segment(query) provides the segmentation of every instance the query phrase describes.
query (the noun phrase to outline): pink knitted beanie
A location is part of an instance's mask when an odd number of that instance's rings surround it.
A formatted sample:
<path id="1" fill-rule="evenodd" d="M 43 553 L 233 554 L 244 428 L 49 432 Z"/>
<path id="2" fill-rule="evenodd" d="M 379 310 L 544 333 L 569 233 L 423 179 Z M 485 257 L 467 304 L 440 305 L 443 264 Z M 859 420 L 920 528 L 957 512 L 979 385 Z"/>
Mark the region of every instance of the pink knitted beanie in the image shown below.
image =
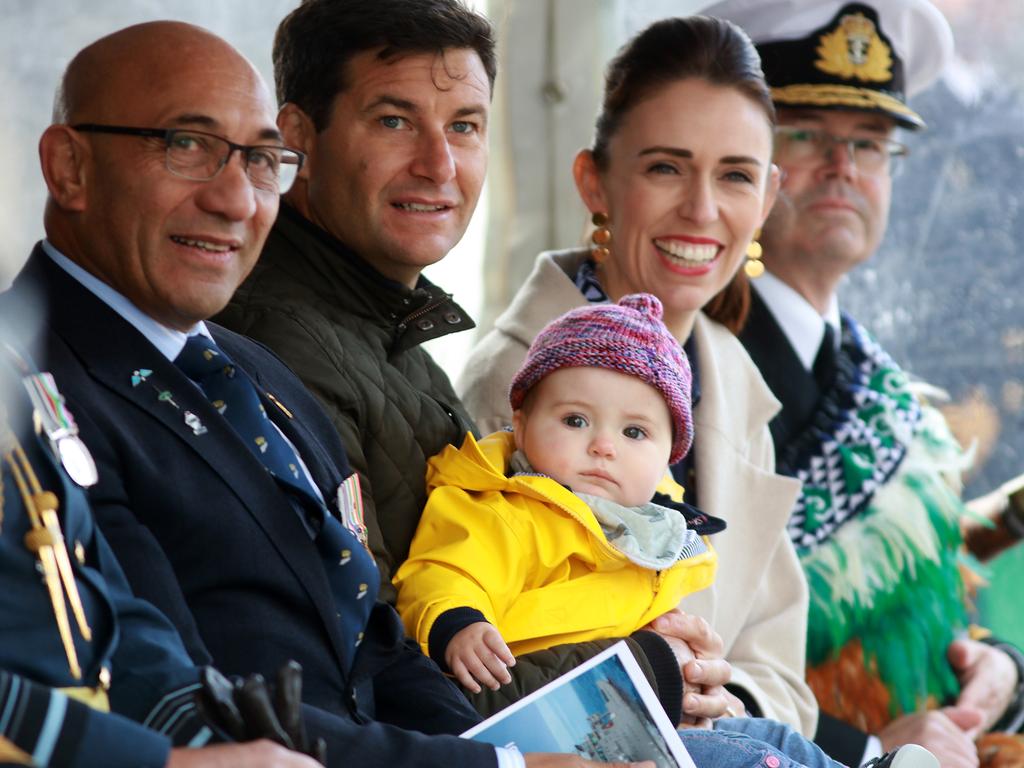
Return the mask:
<path id="1" fill-rule="evenodd" d="M 523 365 L 513 379 L 510 390 L 510 401 L 513 411 L 520 408 L 526 395 L 541 379 L 559 369 L 570 367 L 601 367 L 635 376 L 659 390 L 667 403 L 673 423 L 673 443 L 669 462 L 674 464 L 684 457 L 692 441 L 691 390 L 691 371 L 682 347 L 662 322 L 662 304 L 654 295 L 640 293 L 624 296 L 618 304 L 593 304 L 572 310 L 548 324 L 533 341 Z"/>

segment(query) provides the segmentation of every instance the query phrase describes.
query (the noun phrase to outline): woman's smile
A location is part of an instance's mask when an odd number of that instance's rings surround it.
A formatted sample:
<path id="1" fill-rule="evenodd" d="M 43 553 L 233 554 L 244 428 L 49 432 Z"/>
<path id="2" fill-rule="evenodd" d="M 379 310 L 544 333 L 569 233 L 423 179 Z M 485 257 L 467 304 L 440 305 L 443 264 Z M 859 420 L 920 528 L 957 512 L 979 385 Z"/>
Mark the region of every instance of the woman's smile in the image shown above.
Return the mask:
<path id="1" fill-rule="evenodd" d="M 666 266 L 672 271 L 690 275 L 703 274 L 710 271 L 724 247 L 719 241 L 708 238 L 681 236 L 675 236 L 664 238 L 654 238 L 653 244 Z"/>

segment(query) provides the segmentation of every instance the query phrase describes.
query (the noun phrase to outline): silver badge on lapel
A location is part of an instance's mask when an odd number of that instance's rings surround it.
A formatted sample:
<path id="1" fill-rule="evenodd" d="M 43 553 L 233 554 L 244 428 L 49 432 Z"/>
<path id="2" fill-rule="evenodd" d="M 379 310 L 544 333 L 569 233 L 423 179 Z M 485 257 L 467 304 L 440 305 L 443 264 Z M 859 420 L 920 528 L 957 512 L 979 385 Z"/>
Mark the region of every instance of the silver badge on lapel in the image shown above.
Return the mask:
<path id="1" fill-rule="evenodd" d="M 204 434 L 208 431 L 201 421 L 199 417 L 190 411 L 184 411 L 184 420 L 186 425 L 192 430 L 194 435 L 199 436 Z"/>

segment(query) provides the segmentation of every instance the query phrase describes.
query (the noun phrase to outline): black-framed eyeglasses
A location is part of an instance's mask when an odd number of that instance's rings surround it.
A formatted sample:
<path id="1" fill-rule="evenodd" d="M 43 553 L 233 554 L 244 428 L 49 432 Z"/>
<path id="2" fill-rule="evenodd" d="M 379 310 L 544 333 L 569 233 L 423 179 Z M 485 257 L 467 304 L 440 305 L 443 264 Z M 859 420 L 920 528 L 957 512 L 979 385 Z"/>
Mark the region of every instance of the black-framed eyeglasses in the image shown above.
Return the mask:
<path id="1" fill-rule="evenodd" d="M 256 188 L 282 194 L 289 190 L 303 164 L 305 156 L 302 152 L 278 145 L 239 145 L 215 134 L 189 129 L 163 129 L 94 124 L 76 124 L 70 128 L 82 132 L 137 136 L 164 140 L 165 146 L 166 167 L 171 173 L 190 180 L 205 181 L 214 178 L 228 162 L 235 151 L 240 152 L 247 176 Z"/>
<path id="2" fill-rule="evenodd" d="M 775 130 L 775 161 L 779 163 L 800 166 L 812 165 L 827 157 L 838 146 L 845 148 L 855 167 L 862 173 L 876 176 L 885 174 L 896 175 L 900 167 L 900 159 L 909 155 L 909 149 L 904 145 L 892 139 L 867 136 L 837 136 L 819 129 L 790 126 L 777 126 Z"/>

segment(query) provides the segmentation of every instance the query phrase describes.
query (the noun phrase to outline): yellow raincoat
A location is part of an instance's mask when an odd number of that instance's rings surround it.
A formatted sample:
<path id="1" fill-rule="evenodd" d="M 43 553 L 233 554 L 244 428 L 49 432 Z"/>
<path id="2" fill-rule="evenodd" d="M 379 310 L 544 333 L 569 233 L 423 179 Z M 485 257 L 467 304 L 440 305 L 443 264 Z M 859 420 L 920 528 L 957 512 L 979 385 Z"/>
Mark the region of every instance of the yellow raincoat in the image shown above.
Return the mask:
<path id="1" fill-rule="evenodd" d="M 478 609 L 499 631 L 515 656 L 561 644 L 627 636 L 677 605 L 682 597 L 712 584 L 718 559 L 712 549 L 658 572 L 632 563 L 608 542 L 590 508 L 578 497 L 551 478 L 523 475 L 506 478 L 505 469 L 515 448 L 512 433 L 498 432 L 478 441 L 468 434 L 461 449 L 450 446 L 429 461 L 427 471 L 428 500 L 406 560 L 393 579 L 398 591 L 397 607 L 407 630 L 427 654 L 430 629 L 442 612 L 461 607 Z"/>

